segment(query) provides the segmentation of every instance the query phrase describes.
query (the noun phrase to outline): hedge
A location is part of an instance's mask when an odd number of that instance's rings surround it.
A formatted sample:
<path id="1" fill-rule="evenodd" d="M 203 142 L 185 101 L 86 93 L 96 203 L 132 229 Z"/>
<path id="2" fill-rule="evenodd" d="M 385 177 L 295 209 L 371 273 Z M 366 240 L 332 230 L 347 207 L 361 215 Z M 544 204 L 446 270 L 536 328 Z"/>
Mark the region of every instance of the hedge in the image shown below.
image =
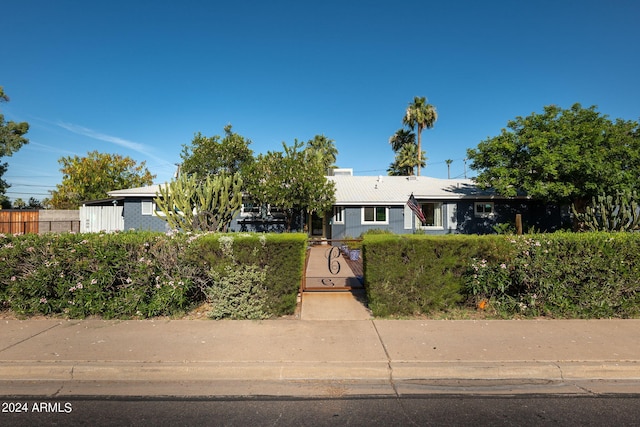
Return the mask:
<path id="1" fill-rule="evenodd" d="M 492 310 L 501 317 L 526 316 L 548 316 L 560 318 L 626 318 L 640 316 L 640 233 L 556 233 L 524 236 L 462 236 L 365 236 L 363 243 L 365 281 L 371 310 L 377 316 L 428 314 L 436 310 L 445 310 L 463 306 L 477 306 Z"/>
<path id="2" fill-rule="evenodd" d="M 508 257 L 508 248 L 504 240 L 497 236 L 469 236 L 457 235 L 444 237 L 423 235 L 365 235 L 363 242 L 364 276 L 370 308 L 375 316 L 404 315 L 422 314 L 453 307 L 464 301 L 464 277 L 469 268 L 470 260 L 481 255 L 497 262 L 504 260 Z"/>
<path id="3" fill-rule="evenodd" d="M 145 232 L 108 233 L 92 234 L 0 235 L 0 262 L 4 266 L 0 271 L 0 309 L 9 309 L 22 315 L 57 314 L 75 318 L 97 315 L 107 318 L 148 317 L 179 314 L 206 300 L 209 287 L 217 285 L 212 281 L 218 271 L 232 272 L 247 270 L 250 265 L 265 273 L 266 315 L 288 314 L 294 311 L 304 263 L 306 236 L 297 234 L 275 235 L 256 235 L 241 233 L 224 235 L 216 234 L 195 236 L 184 234 L 169 235 Z M 232 253 L 223 253 L 220 243 L 231 249 Z"/>

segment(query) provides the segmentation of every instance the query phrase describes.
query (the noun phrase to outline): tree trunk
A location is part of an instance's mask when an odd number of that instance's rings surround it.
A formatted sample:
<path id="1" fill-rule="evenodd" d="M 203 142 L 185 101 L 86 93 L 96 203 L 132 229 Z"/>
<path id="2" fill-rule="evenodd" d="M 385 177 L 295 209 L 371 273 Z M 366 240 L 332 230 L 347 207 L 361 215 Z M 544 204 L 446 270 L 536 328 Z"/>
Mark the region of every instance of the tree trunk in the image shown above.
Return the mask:
<path id="1" fill-rule="evenodd" d="M 422 130 L 420 125 L 417 126 L 418 134 L 418 152 L 417 159 L 418 157 L 417 172 L 417 176 L 419 176 L 422 174 L 420 173 L 421 167 L 421 134 Z"/>

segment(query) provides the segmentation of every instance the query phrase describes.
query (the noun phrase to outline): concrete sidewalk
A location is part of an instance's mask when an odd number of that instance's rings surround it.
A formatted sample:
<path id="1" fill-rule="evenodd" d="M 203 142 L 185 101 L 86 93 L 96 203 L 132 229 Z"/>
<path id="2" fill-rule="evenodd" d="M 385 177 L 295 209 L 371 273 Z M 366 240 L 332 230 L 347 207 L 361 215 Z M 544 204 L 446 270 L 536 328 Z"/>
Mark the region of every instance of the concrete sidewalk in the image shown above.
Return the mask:
<path id="1" fill-rule="evenodd" d="M 398 395 L 433 393 L 640 393 L 640 320 L 562 320 L 490 321 L 381 320 L 325 321 L 281 320 L 255 321 L 165 320 L 124 321 L 81 320 L 1 320 L 0 325 L 0 393 L 4 396 L 70 396 L 85 395 L 160 396 L 223 396 L 254 395 L 337 396 L 353 394 Z"/>

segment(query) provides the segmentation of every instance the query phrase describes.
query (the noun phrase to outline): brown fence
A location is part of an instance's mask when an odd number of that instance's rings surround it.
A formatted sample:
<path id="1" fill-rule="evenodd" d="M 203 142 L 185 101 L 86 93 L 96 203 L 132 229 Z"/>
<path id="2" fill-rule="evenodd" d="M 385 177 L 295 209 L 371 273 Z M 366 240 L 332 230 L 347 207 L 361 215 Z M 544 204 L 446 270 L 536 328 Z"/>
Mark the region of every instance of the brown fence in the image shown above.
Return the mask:
<path id="1" fill-rule="evenodd" d="M 39 220 L 39 211 L 21 210 L 0 210 L 0 232 L 10 234 L 15 234 L 38 233 L 39 225 L 38 218 Z"/>

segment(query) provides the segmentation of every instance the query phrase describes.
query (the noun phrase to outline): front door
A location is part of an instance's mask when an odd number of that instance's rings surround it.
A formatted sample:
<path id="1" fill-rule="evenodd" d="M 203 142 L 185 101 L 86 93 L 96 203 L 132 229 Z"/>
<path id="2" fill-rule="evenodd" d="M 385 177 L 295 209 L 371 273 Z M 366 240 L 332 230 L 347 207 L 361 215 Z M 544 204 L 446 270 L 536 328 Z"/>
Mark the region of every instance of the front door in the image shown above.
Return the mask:
<path id="1" fill-rule="evenodd" d="M 325 218 L 319 217 L 315 212 L 310 215 L 310 236 L 313 238 L 327 238 L 326 231 Z"/>

